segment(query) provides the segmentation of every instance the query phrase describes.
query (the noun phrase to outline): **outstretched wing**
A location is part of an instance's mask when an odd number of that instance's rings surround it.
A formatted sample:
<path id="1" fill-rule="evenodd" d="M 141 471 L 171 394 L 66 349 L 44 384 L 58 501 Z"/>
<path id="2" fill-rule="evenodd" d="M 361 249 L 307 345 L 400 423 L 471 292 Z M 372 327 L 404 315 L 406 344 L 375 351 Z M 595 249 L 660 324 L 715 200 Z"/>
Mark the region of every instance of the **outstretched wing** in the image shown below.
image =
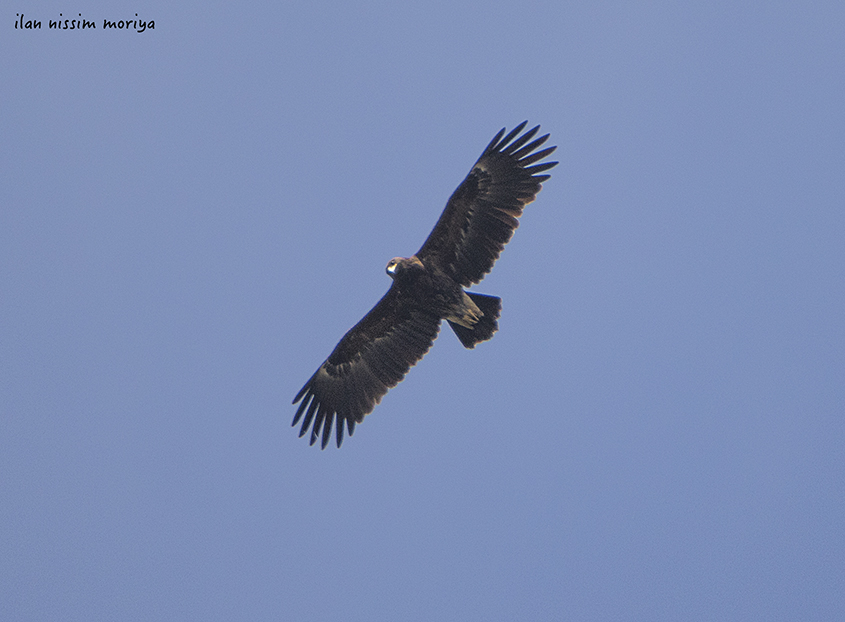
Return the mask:
<path id="1" fill-rule="evenodd" d="M 336 437 L 337 447 L 341 446 L 345 421 L 349 435 L 353 434 L 355 426 L 378 404 L 387 391 L 401 381 L 412 366 L 421 359 L 431 346 L 439 330 L 440 320 L 438 316 L 409 304 L 396 287 L 392 287 L 362 320 L 346 333 L 330 355 L 294 398 L 294 404 L 302 400 L 293 420 L 293 427 L 304 417 L 299 435 L 301 438 L 313 423 L 310 442 L 313 446 L 322 432 L 322 448 L 326 447 L 330 439 L 333 422 L 337 416 Z"/>
<path id="2" fill-rule="evenodd" d="M 426 265 L 439 268 L 465 287 L 478 282 L 491 270 L 495 261 L 517 227 L 523 208 L 532 201 L 550 175 L 541 173 L 555 166 L 557 162 L 535 163 L 552 153 L 556 147 L 535 151 L 549 138 L 547 134 L 529 143 L 538 131 L 539 125 L 516 138 L 526 125 L 527 120 L 502 138 L 506 130 L 502 129 L 486 148 L 468 175 L 452 195 L 432 232 L 416 255 Z"/>

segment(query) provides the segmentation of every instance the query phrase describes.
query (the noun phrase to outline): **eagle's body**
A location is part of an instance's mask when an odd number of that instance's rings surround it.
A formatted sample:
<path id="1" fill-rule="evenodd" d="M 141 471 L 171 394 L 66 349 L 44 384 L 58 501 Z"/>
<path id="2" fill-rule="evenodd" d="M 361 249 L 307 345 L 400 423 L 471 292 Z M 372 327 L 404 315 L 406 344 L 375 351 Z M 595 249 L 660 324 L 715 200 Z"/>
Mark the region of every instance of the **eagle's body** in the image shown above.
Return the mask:
<path id="1" fill-rule="evenodd" d="M 398 294 L 405 296 L 410 303 L 430 309 L 435 315 L 452 323 L 468 329 L 474 329 L 485 314 L 456 281 L 435 266 L 427 266 L 415 255 L 410 258 L 395 258 L 389 262 L 386 271 L 393 280 Z M 494 318 L 487 318 L 494 323 L 498 315 Z"/>
<path id="2" fill-rule="evenodd" d="M 498 328 L 501 301 L 498 297 L 466 292 L 463 288 L 480 281 L 490 269 L 516 228 L 524 206 L 533 201 L 547 175 L 538 174 L 555 166 L 557 162 L 536 163 L 554 151 L 555 146 L 534 152 L 549 136 L 543 136 L 526 145 L 538 131 L 538 126 L 516 138 L 525 126 L 525 121 L 502 139 L 505 129 L 498 133 L 450 199 L 437 224 L 419 251 L 410 258 L 393 258 L 385 269 L 393 281 L 391 288 L 369 313 L 344 336 L 327 359 L 295 397 L 294 404 L 303 399 L 293 420 L 294 426 L 304 417 L 299 436 L 304 435 L 312 424 L 311 445 L 321 436 L 323 449 L 328 444 L 334 419 L 338 419 L 336 433 L 338 447 L 342 444 L 344 423 L 351 436 L 356 425 L 432 346 L 442 320 L 447 320 L 465 348 L 473 348 L 478 342 L 490 339 Z"/>

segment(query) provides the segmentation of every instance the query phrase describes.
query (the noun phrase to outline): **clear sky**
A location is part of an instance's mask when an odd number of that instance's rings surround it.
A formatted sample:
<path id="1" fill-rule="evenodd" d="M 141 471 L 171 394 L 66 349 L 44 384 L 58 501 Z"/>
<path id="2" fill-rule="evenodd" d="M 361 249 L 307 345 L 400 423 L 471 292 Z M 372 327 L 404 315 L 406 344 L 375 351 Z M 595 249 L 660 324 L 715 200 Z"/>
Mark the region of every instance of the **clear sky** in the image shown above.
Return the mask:
<path id="1" fill-rule="evenodd" d="M 0 618 L 7 620 L 695 620 L 833 620 L 845 617 L 845 10 L 843 2 L 524 2 L 329 3 L 206 3 L 4 2 L 0 18 L 0 570 Z M 449 197 L 495 132 L 527 119 L 551 134 L 559 163 L 491 274 L 475 290 L 504 298 L 499 333 L 470 352 L 446 328 L 428 354 L 342 445 L 321 451 L 291 429 L 292 398 L 344 334 L 388 289 L 385 263 L 418 250 Z M 48 29 L 58 15 L 95 21 L 96 29 Z M 148 21 L 147 29 L 103 30 L 103 19 Z M 14 28 L 20 13 L 43 22 L 40 31 Z"/>

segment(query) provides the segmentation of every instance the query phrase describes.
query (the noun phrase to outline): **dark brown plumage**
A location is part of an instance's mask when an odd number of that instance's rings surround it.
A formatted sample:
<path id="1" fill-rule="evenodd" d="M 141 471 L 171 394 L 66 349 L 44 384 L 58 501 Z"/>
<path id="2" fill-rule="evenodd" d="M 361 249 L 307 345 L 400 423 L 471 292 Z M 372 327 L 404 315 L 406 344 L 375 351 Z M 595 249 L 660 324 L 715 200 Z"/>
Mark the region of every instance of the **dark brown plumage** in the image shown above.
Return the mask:
<path id="1" fill-rule="evenodd" d="M 471 349 L 479 342 L 490 339 L 498 328 L 501 301 L 498 297 L 466 292 L 463 288 L 479 282 L 489 271 L 517 227 L 523 208 L 532 201 L 550 175 L 541 173 L 555 166 L 557 162 L 537 163 L 556 149 L 551 147 L 536 151 L 548 138 L 548 134 L 529 142 L 539 130 L 539 125 L 517 137 L 528 122 L 524 122 L 506 135 L 503 128 L 486 148 L 470 172 L 450 198 L 440 218 L 420 250 L 411 258 L 392 258 L 386 269 L 393 282 L 391 288 L 369 313 L 344 335 L 328 358 L 302 388 L 293 400 L 294 405 L 302 399 L 293 420 L 294 427 L 302 420 L 301 437 L 311 428 L 311 445 L 322 436 L 321 448 L 327 447 L 335 420 L 337 447 L 342 446 L 344 421 L 349 434 L 353 434 L 355 427 L 428 351 L 437 335 L 442 320 L 447 320 L 463 345 Z"/>

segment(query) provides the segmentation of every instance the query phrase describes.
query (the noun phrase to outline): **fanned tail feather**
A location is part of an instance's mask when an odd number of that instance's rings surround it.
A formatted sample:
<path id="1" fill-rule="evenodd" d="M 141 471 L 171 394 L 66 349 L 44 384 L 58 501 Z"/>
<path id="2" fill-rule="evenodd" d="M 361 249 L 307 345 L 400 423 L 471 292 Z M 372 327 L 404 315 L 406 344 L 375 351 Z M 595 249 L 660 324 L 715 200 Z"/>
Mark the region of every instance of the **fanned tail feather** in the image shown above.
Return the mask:
<path id="1" fill-rule="evenodd" d="M 501 298 L 494 296 L 467 292 L 468 295 L 484 314 L 472 328 L 466 328 L 451 321 L 447 321 L 465 348 L 472 349 L 479 342 L 489 340 L 498 329 L 498 321 L 501 311 Z"/>

